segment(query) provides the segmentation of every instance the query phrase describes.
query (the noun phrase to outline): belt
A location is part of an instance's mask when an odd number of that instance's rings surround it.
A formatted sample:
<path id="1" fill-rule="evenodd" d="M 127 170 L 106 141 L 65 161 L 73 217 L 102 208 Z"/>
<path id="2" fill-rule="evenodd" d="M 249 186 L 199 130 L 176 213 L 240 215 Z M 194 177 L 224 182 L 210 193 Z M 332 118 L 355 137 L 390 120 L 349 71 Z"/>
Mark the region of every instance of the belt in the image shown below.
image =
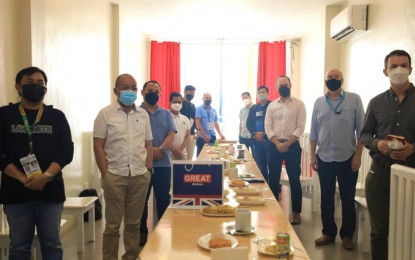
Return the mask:
<path id="1" fill-rule="evenodd" d="M 378 160 L 373 160 L 372 163 L 376 166 L 382 169 L 389 170 L 390 170 L 391 167 L 392 166 L 382 161 Z"/>

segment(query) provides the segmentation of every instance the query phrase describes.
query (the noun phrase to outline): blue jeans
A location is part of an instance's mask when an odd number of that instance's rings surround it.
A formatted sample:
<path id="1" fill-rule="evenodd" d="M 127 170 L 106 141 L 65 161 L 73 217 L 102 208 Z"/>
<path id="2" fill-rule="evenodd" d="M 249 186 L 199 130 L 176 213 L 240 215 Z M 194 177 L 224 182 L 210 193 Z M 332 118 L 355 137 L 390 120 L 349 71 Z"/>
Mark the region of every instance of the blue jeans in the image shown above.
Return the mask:
<path id="1" fill-rule="evenodd" d="M 9 259 L 14 260 L 31 259 L 31 248 L 36 227 L 41 248 L 42 258 L 45 260 L 57 260 L 63 258 L 63 251 L 60 239 L 60 223 L 63 207 L 63 203 L 49 203 L 37 201 L 22 203 L 14 204 L 7 204 L 3 205 L 3 208 L 8 220 L 10 231 L 10 242 Z"/>
<path id="2" fill-rule="evenodd" d="M 241 136 L 239 136 L 239 142 L 240 144 L 244 144 L 248 147 L 247 148 L 251 150 L 252 153 L 253 147 L 253 138 L 245 138 Z"/>
<path id="3" fill-rule="evenodd" d="M 254 140 L 253 141 L 253 155 L 258 167 L 267 183 L 269 182 L 268 164 L 268 160 L 267 145 L 269 143 L 268 139 L 266 142 L 261 142 Z"/>
<path id="4" fill-rule="evenodd" d="M 358 172 L 352 172 L 351 168 L 351 164 L 353 156 L 347 160 L 342 162 L 324 162 L 317 156 L 319 171 L 318 170 L 321 192 L 321 215 L 323 227 L 322 234 L 335 238 L 337 234 L 337 226 L 334 220 L 335 205 L 334 198 L 336 186 L 336 177 L 338 182 L 342 207 L 342 225 L 340 231 L 340 236 L 342 240 L 345 236 L 352 238 L 355 230 L 356 221 L 355 208 L 355 200 L 354 202 L 357 181 L 358 177 Z"/>
<path id="5" fill-rule="evenodd" d="M 161 219 L 165 211 L 168 207 L 170 203 L 171 198 L 170 194 L 171 180 L 171 167 L 154 167 L 154 172 L 151 176 L 151 180 L 149 185 L 144 209 L 141 220 L 140 229 L 140 233 L 144 234 L 148 234 L 147 220 L 148 216 L 148 202 L 151 191 L 151 187 L 153 187 L 157 206 L 157 211 L 158 219 Z"/>
<path id="6" fill-rule="evenodd" d="M 301 169 L 301 154 L 302 150 L 298 141 L 296 141 L 290 145 L 288 152 L 281 153 L 278 151 L 274 143 L 270 142 L 268 146 L 269 164 L 269 185 L 275 197 L 278 198 L 279 194 L 281 190 L 280 180 L 282 167 L 282 161 L 284 160 L 287 173 L 289 180 L 291 192 L 292 208 L 292 213 L 301 213 L 302 205 L 302 190 L 300 181 Z"/>
<path id="7" fill-rule="evenodd" d="M 206 142 L 205 143 L 204 138 L 200 137 L 198 137 L 196 141 L 197 151 L 197 157 L 198 157 L 204 146 Z M 210 140 L 209 143 L 210 145 L 214 145 L 214 144 L 216 140 L 216 136 L 212 135 Z"/>

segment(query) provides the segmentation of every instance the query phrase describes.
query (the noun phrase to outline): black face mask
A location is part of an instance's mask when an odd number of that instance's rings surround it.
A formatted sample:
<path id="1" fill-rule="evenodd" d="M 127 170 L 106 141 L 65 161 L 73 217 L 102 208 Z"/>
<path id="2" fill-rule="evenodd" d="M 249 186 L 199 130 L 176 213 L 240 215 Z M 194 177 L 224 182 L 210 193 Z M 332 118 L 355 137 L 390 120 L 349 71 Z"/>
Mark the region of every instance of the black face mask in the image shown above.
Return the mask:
<path id="1" fill-rule="evenodd" d="M 145 101 L 151 105 L 155 105 L 158 101 L 159 99 L 159 95 L 153 92 L 148 92 L 150 93 L 146 93 L 144 99 L 145 97 Z"/>
<path id="2" fill-rule="evenodd" d="M 38 84 L 25 84 L 23 85 L 22 86 L 22 94 L 21 92 L 22 97 L 23 97 L 30 102 L 35 103 L 36 103 L 40 102 L 43 98 L 46 92 L 46 88 L 45 87 Z"/>
<path id="3" fill-rule="evenodd" d="M 339 89 L 341 86 L 341 80 L 338 80 L 334 78 L 333 78 L 329 80 L 326 80 L 326 84 L 327 88 L 331 91 L 335 91 Z"/>
<path id="4" fill-rule="evenodd" d="M 212 101 L 213 100 L 204 100 L 204 105 L 206 106 L 210 106 Z"/>
<path id="5" fill-rule="evenodd" d="M 281 97 L 286 97 L 290 96 L 290 87 L 289 89 L 288 85 L 281 85 L 278 89 L 278 91 Z"/>
<path id="6" fill-rule="evenodd" d="M 194 95 L 190 94 L 186 94 L 186 97 L 188 101 L 191 101 L 194 97 Z"/>

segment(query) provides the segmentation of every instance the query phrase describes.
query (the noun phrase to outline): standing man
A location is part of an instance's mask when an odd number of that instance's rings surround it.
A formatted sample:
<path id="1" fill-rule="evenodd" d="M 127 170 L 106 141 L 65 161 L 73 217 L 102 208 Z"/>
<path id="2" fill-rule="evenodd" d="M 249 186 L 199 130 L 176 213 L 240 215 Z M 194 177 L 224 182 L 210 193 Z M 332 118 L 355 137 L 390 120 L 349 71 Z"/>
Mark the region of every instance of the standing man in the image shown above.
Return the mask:
<path id="1" fill-rule="evenodd" d="M 390 166 L 395 163 L 404 165 L 415 168 L 415 157 L 414 153 L 415 133 L 415 122 L 414 118 L 415 110 L 415 89 L 413 84 L 409 82 L 408 77 L 412 71 L 410 54 L 403 50 L 394 50 L 385 57 L 383 74 L 389 78 L 390 84 L 389 89 L 373 98 L 369 103 L 361 135 L 361 139 L 366 148 L 370 149 L 370 156 L 373 158 L 370 170 L 366 178 L 366 196 L 371 223 L 371 251 L 372 259 L 388 259 L 389 212 L 390 198 Z M 388 135 L 397 135 L 405 137 L 405 143 L 402 150 L 390 150 L 388 147 Z"/>
<path id="2" fill-rule="evenodd" d="M 253 105 L 250 94 L 249 92 L 244 92 L 240 95 L 244 103 L 244 105 L 240 110 L 239 117 L 240 121 L 239 128 L 239 143 L 244 144 L 248 147 L 247 148 L 252 150 L 252 138 L 251 134 L 247 128 L 246 124 L 250 109 Z"/>
<path id="3" fill-rule="evenodd" d="M 298 140 L 304 132 L 306 117 L 306 111 L 304 103 L 300 100 L 291 96 L 290 92 L 291 88 L 291 82 L 289 77 L 283 75 L 277 78 L 277 86 L 280 97 L 271 103 L 268 108 L 265 119 L 265 131 L 270 141 L 268 145 L 268 152 L 269 160 L 268 164 L 269 170 L 269 185 L 275 197 L 278 198 L 281 191 L 280 180 L 283 159 L 289 179 L 291 192 L 292 208 L 293 214 L 291 224 L 296 225 L 301 223 L 302 195 L 302 190 L 300 181 L 301 169 L 301 148 Z"/>
<path id="4" fill-rule="evenodd" d="M 190 123 L 188 118 L 180 113 L 182 106 L 182 96 L 176 92 L 172 92 L 169 97 L 170 105 L 170 111 L 172 115 L 177 131 L 174 137 L 174 141 L 172 143 L 170 147 L 171 155 L 174 160 L 187 160 L 187 150 L 186 148 L 188 144 L 190 137 Z"/>
<path id="5" fill-rule="evenodd" d="M 193 159 L 194 151 L 196 144 L 196 142 L 197 136 L 195 132 L 196 126 L 195 120 L 196 108 L 194 104 L 191 101 L 194 97 L 196 89 L 195 87 L 191 85 L 187 85 L 184 90 L 183 105 L 181 111 L 180 109 L 180 114 L 184 115 L 189 119 L 191 128 L 190 131 L 190 136 L 188 144 L 186 148 L 187 156 L 187 160 L 191 160 Z"/>
<path id="6" fill-rule="evenodd" d="M 196 126 L 198 130 L 197 149 L 197 155 L 198 157 L 205 143 L 214 144 L 216 140 L 216 136 L 215 131 L 219 134 L 221 140 L 224 140 L 225 138 L 221 132 L 219 127 L 217 113 L 215 109 L 212 106 L 211 108 L 212 98 L 211 94 L 207 92 L 208 93 L 204 93 L 202 100 L 203 100 L 203 105 L 199 106 L 196 110 Z"/>
<path id="7" fill-rule="evenodd" d="M 103 242 L 102 249 L 103 259 L 118 259 L 119 237 L 119 231 L 121 223 L 124 217 L 124 233 L 123 238 L 125 249 L 124 259 L 136 259 L 139 252 L 139 235 L 140 221 L 145 204 L 148 186 L 150 181 L 152 164 L 152 136 L 149 118 L 147 114 L 142 108 L 136 107 L 134 103 L 137 96 L 137 85 L 135 80 L 130 74 L 123 74 L 117 77 L 113 91 L 117 98 L 117 103 L 103 108 L 97 116 L 94 123 L 93 140 L 95 158 L 102 177 L 102 187 L 105 191 L 104 195 L 106 208 L 105 213 L 105 230 L 103 234 Z"/>
<path id="8" fill-rule="evenodd" d="M 355 202 L 354 202 L 358 173 L 361 163 L 361 158 L 363 145 L 360 141 L 361 130 L 363 125 L 364 115 L 364 110 L 360 96 L 354 93 L 346 92 L 342 89 L 343 79 L 342 72 L 337 69 L 331 69 L 327 72 L 325 81 L 328 91 L 326 95 L 319 98 L 315 101 L 312 118 L 310 137 L 311 161 L 311 167 L 319 174 L 319 178 L 321 191 L 321 215 L 323 227 L 322 231 L 323 235 L 314 242 L 318 246 L 323 246 L 328 244 L 334 242 L 338 231 L 334 219 L 335 205 L 334 198 L 336 186 L 336 177 L 339 187 L 342 208 L 342 225 L 340 231 L 340 236 L 343 241 L 342 244 L 345 249 L 352 250 L 354 247 L 352 240 L 355 230 L 356 219 L 355 212 Z"/>
<path id="9" fill-rule="evenodd" d="M 269 182 L 268 163 L 268 154 L 267 149 L 268 139 L 266 135 L 265 130 L 264 124 L 266 113 L 268 105 L 272 102 L 268 100 L 269 92 L 268 87 L 264 86 L 260 86 L 257 90 L 257 96 L 259 101 L 260 102 L 250 108 L 248 116 L 246 125 L 253 138 L 253 155 L 258 167 L 267 183 Z"/>
<path id="10" fill-rule="evenodd" d="M 148 210 L 148 202 L 152 187 L 153 187 L 157 208 L 157 215 L 160 220 L 162 216 L 170 203 L 171 170 L 170 153 L 170 147 L 174 139 L 176 132 L 176 128 L 171 113 L 157 105 L 161 94 L 161 87 L 157 81 L 152 80 L 145 83 L 141 92 L 144 99 L 144 101 L 140 107 L 147 111 L 150 121 L 153 138 L 152 144 L 153 148 L 153 172 L 149 186 L 144 211 L 141 219 L 140 238 L 140 246 L 143 246 L 147 242 L 148 230 L 147 224 Z"/>
<path id="11" fill-rule="evenodd" d="M 41 247 L 42 259 L 63 259 L 63 251 L 60 236 L 60 226 L 61 216 L 65 199 L 64 183 L 62 173 L 62 169 L 72 161 L 74 149 L 69 124 L 63 112 L 43 103 L 44 97 L 47 91 L 47 77 L 44 71 L 36 67 L 27 67 L 16 74 L 15 87 L 21 99 L 18 103 L 5 106 L 0 108 L 0 163 L 1 177 L 0 202 L 6 215 L 9 226 L 10 238 L 9 259 L 30 259 L 32 242 L 36 228 Z"/>

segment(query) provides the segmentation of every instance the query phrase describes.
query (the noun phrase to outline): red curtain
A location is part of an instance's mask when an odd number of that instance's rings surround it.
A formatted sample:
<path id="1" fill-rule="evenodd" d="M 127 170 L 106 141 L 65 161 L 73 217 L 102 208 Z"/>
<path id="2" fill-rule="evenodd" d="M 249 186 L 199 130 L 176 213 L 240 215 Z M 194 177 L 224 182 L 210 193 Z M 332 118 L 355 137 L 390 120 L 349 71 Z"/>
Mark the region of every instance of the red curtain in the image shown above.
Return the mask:
<path id="1" fill-rule="evenodd" d="M 159 82 L 161 87 L 161 95 L 159 105 L 167 109 L 169 108 L 169 97 L 170 93 L 175 91 L 180 93 L 180 43 L 172 42 L 163 42 L 151 41 L 150 73 L 150 79 L 155 80 Z"/>
<path id="2" fill-rule="evenodd" d="M 264 85 L 269 88 L 269 99 L 272 101 L 279 97 L 279 94 L 276 88 L 276 80 L 278 76 L 286 74 L 286 41 L 277 41 L 272 43 L 266 42 L 260 42 L 259 45 L 258 70 L 257 87 Z"/>

